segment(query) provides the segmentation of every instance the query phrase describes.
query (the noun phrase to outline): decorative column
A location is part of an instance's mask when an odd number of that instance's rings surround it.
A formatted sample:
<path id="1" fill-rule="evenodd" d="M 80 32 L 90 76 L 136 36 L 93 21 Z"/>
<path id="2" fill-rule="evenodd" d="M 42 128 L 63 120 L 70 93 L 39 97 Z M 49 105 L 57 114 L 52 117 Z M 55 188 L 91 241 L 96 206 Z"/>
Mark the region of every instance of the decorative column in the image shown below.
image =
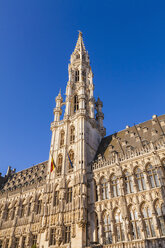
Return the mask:
<path id="1" fill-rule="evenodd" d="M 61 95 L 61 91 L 60 89 L 58 96 L 56 98 L 56 108 L 54 110 L 54 121 L 57 122 L 55 121 L 60 121 L 60 117 L 62 113 L 61 106 L 61 105 L 63 101 L 63 99 Z"/>

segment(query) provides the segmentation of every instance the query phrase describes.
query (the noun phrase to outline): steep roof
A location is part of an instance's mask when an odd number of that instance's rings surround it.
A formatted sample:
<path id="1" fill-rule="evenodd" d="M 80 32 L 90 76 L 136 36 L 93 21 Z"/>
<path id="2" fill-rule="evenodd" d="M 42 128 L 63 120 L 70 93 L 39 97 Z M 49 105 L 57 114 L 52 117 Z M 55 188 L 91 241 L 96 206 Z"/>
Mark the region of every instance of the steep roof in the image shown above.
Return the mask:
<path id="1" fill-rule="evenodd" d="M 100 155 L 107 160 L 114 156 L 116 154 L 117 154 L 121 155 L 133 150 L 143 148 L 148 144 L 151 142 L 153 143 L 157 141 L 162 139 L 165 134 L 165 115 L 159 116 L 158 118 L 155 114 L 152 119 L 142 123 L 127 128 L 123 130 L 106 137 L 102 139 L 95 157 L 95 160 L 97 160 L 99 155 Z"/>
<path id="2" fill-rule="evenodd" d="M 2 185 L 0 190 L 1 194 L 10 191 L 14 191 L 19 189 L 26 188 L 32 185 L 37 185 L 38 187 L 41 183 L 42 185 L 46 179 L 47 171 L 47 165 L 48 161 L 47 161 L 40 163 L 29 168 L 16 173 L 12 173 L 7 176 L 5 176 L 5 183 Z"/>

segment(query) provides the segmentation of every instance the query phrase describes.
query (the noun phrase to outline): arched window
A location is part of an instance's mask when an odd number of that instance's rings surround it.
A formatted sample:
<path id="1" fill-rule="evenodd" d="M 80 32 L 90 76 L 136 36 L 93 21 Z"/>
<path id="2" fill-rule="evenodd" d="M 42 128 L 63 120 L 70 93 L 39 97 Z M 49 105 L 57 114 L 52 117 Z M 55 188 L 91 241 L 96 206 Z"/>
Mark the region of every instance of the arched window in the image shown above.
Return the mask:
<path id="1" fill-rule="evenodd" d="M 57 168 L 57 174 L 58 176 L 61 175 L 62 168 L 63 158 L 62 154 L 60 154 L 58 155 Z"/>
<path id="2" fill-rule="evenodd" d="M 163 204 L 160 204 L 160 203 L 158 200 L 155 204 L 155 208 L 156 212 L 160 227 L 161 231 L 161 236 L 165 236 L 165 220 L 163 210 Z"/>
<path id="3" fill-rule="evenodd" d="M 145 226 L 146 234 L 147 238 L 151 237 L 155 237 L 155 232 L 153 223 L 153 219 L 151 209 L 145 204 L 143 204 L 141 210 L 143 218 L 144 224 L 145 222 Z"/>
<path id="4" fill-rule="evenodd" d="M 115 222 L 115 227 L 117 236 L 116 237 L 117 242 L 122 241 L 125 239 L 124 236 L 123 221 L 121 213 L 119 209 L 118 208 L 115 212 L 114 216 Z"/>
<path id="5" fill-rule="evenodd" d="M 73 170 L 74 162 L 74 152 L 71 150 L 70 149 L 68 156 L 68 163 L 69 167 L 68 165 L 69 171 L 71 171 Z"/>
<path id="6" fill-rule="evenodd" d="M 132 231 L 133 238 L 134 240 L 139 239 L 141 238 L 139 225 L 138 214 L 135 208 L 131 207 L 130 210 L 130 221 L 132 225 L 132 229 L 133 233 Z"/>
<path id="7" fill-rule="evenodd" d="M 154 168 L 153 167 L 150 163 L 146 168 L 150 184 L 152 188 L 159 187 L 160 185 L 160 184 L 157 173 L 156 169 Z"/>
<path id="8" fill-rule="evenodd" d="M 36 209 L 36 214 L 41 214 L 42 202 L 42 200 L 37 200 Z"/>
<path id="9" fill-rule="evenodd" d="M 129 175 L 131 174 L 127 171 L 125 171 L 124 176 L 125 174 L 124 180 L 125 178 L 126 191 L 127 195 L 129 193 L 133 193 L 133 180 L 132 175 Z"/>
<path id="10" fill-rule="evenodd" d="M 94 181 L 94 201 L 98 201 L 98 197 L 97 186 L 95 179 Z"/>
<path id="11" fill-rule="evenodd" d="M 94 215 L 95 213 L 94 217 L 95 215 L 95 242 L 99 243 L 99 225 L 97 213 L 95 211 Z"/>
<path id="12" fill-rule="evenodd" d="M 78 82 L 79 80 L 79 70 L 76 70 L 75 73 L 75 82 Z"/>
<path id="13" fill-rule="evenodd" d="M 64 146 L 64 142 L 65 132 L 62 130 L 60 133 L 60 148 Z"/>
<path id="14" fill-rule="evenodd" d="M 102 178 L 101 183 L 101 190 L 102 200 L 109 199 L 109 195 L 108 184 L 107 180 L 104 178 Z"/>
<path id="15" fill-rule="evenodd" d="M 107 213 L 105 213 L 103 217 L 103 223 L 104 239 L 104 244 L 111 244 L 112 242 L 112 235 L 111 226 L 110 215 Z"/>
<path id="16" fill-rule="evenodd" d="M 140 191 L 146 190 L 146 186 L 143 172 L 139 169 L 141 168 L 136 168 L 135 173 L 136 180 L 139 192 Z"/>
<path id="17" fill-rule="evenodd" d="M 118 180 L 114 174 L 111 178 L 111 188 L 113 196 L 114 197 L 120 196 L 119 180 L 119 178 Z"/>
<path id="18" fill-rule="evenodd" d="M 72 187 L 68 185 L 67 189 L 66 190 L 66 203 L 68 203 L 72 202 Z"/>
<path id="19" fill-rule="evenodd" d="M 70 131 L 70 144 L 71 144 L 75 142 L 75 127 L 73 126 L 71 126 Z"/>
<path id="20" fill-rule="evenodd" d="M 26 207 L 25 203 L 22 203 L 20 211 L 20 218 L 23 218 L 25 215 Z"/>
<path id="21" fill-rule="evenodd" d="M 58 206 L 59 202 L 59 192 L 58 185 L 55 189 L 54 194 L 54 206 Z"/>
<path id="22" fill-rule="evenodd" d="M 74 113 L 79 109 L 79 105 L 78 96 L 76 94 L 74 97 Z"/>

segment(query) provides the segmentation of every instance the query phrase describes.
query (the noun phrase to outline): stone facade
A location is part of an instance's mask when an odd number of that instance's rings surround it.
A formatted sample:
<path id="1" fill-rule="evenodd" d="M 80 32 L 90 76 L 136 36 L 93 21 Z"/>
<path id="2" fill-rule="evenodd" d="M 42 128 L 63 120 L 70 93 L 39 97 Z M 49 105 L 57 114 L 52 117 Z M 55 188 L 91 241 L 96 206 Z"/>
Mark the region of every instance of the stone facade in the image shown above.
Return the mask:
<path id="1" fill-rule="evenodd" d="M 92 71 L 90 66 L 89 57 L 84 45 L 81 31 L 69 65 L 69 78 L 66 88 L 66 98 L 64 102 L 60 91 L 56 99 L 56 106 L 54 110 L 54 120 L 51 124 L 52 136 L 50 149 L 49 160 L 17 173 L 9 167 L 5 177 L 0 176 L 0 248 L 26 248 L 36 247 L 45 248 L 49 247 L 74 248 L 88 247 L 107 248 L 136 248 L 165 247 L 165 143 L 165 115 L 157 117 L 156 115 L 150 120 L 132 127 L 128 127 L 124 130 L 104 138 L 106 131 L 103 125 L 102 103 L 100 99 L 95 100 L 93 92 L 94 88 Z M 65 111 L 61 120 L 62 108 L 65 104 Z"/>

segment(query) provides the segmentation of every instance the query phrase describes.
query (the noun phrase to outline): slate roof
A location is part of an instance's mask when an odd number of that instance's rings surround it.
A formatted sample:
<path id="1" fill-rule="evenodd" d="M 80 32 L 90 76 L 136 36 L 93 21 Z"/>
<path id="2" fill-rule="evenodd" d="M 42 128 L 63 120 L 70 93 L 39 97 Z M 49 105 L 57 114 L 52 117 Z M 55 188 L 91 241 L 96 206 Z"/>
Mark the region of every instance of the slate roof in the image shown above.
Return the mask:
<path id="1" fill-rule="evenodd" d="M 48 161 L 47 161 L 40 163 L 29 168 L 16 173 L 11 173 L 7 176 L 4 177 L 5 181 L 6 182 L 2 185 L 1 186 L 0 190 L 1 194 L 6 192 L 18 190 L 18 189 L 27 187 L 31 185 L 35 185 L 35 184 L 39 186 L 41 184 L 46 180 L 47 170 L 47 165 Z"/>
<path id="2" fill-rule="evenodd" d="M 114 154 L 118 154 L 120 155 L 143 147 L 151 142 L 155 142 L 162 139 L 165 134 L 165 115 L 162 115 L 158 117 L 154 115 L 154 118 L 145 122 L 141 123 L 131 127 L 127 127 L 127 128 L 104 138 L 102 140 L 100 144 L 94 160 L 97 160 L 99 155 L 100 155 L 105 159 L 107 160 L 114 156 Z"/>

